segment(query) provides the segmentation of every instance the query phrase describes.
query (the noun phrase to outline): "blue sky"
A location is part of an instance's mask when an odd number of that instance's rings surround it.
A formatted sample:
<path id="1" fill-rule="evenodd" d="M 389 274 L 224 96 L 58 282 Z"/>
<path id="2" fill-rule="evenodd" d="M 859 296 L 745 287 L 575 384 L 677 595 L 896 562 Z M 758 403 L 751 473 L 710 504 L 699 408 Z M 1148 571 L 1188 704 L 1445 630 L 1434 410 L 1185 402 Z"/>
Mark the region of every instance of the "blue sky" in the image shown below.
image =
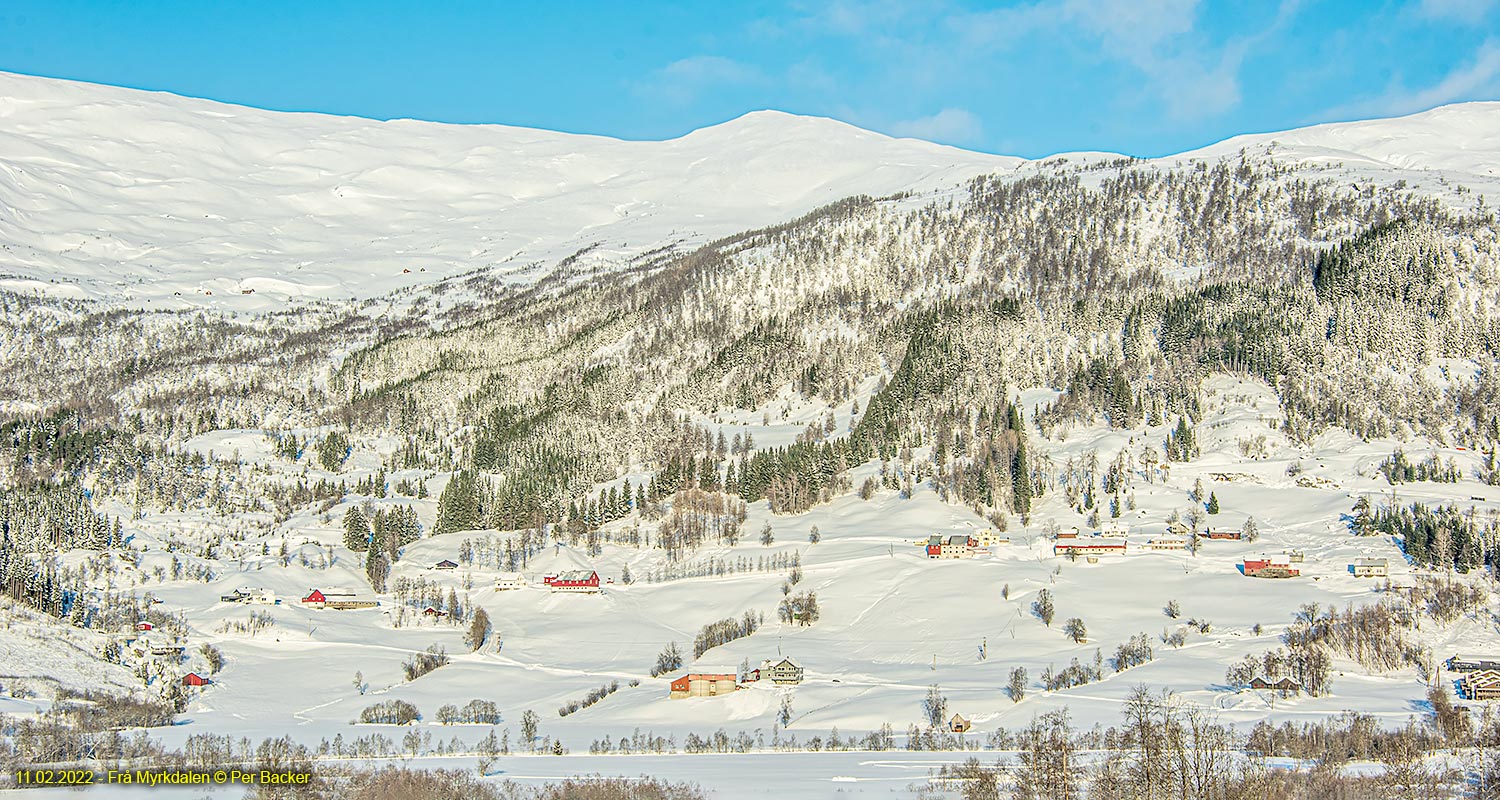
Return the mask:
<path id="1" fill-rule="evenodd" d="M 1196 2 L 1192 0 L 1048 0 L 990 4 L 926 0 L 832 0 L 828 2 L 667 3 L 415 2 L 234 2 L 7 0 L 0 9 L 0 70 L 162 90 L 273 109 L 464 122 L 494 122 L 630 138 L 668 138 L 761 108 L 828 116 L 882 132 L 1031 157 L 1071 150 L 1111 150 L 1145 157 L 1177 152 L 1240 133 L 1283 129 L 1317 122 L 1397 115 L 1461 100 L 1500 99 L 1500 0 L 1425 0 Z"/>

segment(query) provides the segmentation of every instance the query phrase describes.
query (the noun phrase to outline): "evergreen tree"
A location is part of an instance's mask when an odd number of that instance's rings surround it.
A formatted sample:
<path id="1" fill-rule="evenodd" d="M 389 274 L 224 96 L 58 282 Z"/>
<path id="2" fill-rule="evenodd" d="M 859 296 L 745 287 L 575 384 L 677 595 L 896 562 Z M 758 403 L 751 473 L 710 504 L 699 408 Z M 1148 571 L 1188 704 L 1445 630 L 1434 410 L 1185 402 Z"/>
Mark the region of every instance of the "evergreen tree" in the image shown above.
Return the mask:
<path id="1" fill-rule="evenodd" d="M 386 590 L 386 582 L 390 572 L 389 561 L 384 553 L 372 546 L 367 553 L 366 570 L 367 577 L 373 590 L 378 593 Z"/>
<path id="2" fill-rule="evenodd" d="M 1174 431 L 1168 435 L 1165 444 L 1167 459 L 1174 461 L 1189 461 L 1197 455 L 1198 451 L 1194 433 L 1184 417 L 1180 417 Z"/>
<path id="3" fill-rule="evenodd" d="M 364 515 L 357 506 L 350 506 L 343 519 L 344 535 L 344 544 L 347 549 L 356 552 L 363 552 L 367 549 L 370 538 L 370 527 Z"/>
<path id="4" fill-rule="evenodd" d="M 1368 496 L 1361 495 L 1355 504 L 1352 525 L 1353 532 L 1357 535 L 1362 536 L 1372 535 L 1377 532 L 1374 526 L 1374 521 L 1371 511 L 1371 506 Z"/>
<path id="5" fill-rule="evenodd" d="M 1012 510 L 1016 513 L 1024 515 L 1029 514 L 1032 496 L 1032 488 L 1029 465 L 1027 459 L 1025 438 L 1018 440 L 1011 469 L 1012 483 Z"/>
<path id="6" fill-rule="evenodd" d="M 479 481 L 477 474 L 471 470 L 462 470 L 454 474 L 439 497 L 437 518 L 434 531 L 439 534 L 463 530 L 474 530 L 482 527 L 481 504 Z"/>
<path id="7" fill-rule="evenodd" d="M 339 471 L 351 451 L 351 446 L 346 434 L 336 430 L 327 434 L 319 444 L 318 451 L 319 465 L 330 471 Z"/>

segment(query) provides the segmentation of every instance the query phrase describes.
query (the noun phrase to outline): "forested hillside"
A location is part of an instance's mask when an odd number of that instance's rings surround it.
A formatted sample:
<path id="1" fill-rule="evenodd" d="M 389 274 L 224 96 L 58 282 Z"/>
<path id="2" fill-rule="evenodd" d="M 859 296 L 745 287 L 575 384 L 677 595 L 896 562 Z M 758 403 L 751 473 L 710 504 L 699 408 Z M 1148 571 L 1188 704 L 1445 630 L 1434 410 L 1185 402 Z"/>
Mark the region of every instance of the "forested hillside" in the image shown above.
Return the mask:
<path id="1" fill-rule="evenodd" d="M 465 469 L 478 523 L 505 529 L 563 521 L 602 482 L 636 469 L 652 501 L 689 484 L 716 487 L 790 511 L 831 497 L 849 466 L 934 444 L 953 498 L 989 514 L 1025 513 L 1027 499 L 1061 480 L 1043 459 L 1025 458 L 1027 433 L 1098 421 L 1127 428 L 1142 418 L 1195 420 L 1201 378 L 1218 371 L 1265 379 L 1281 395 L 1281 428 L 1301 442 L 1332 425 L 1359 436 L 1416 435 L 1481 445 L 1498 434 L 1494 369 L 1497 246 L 1494 216 L 1482 208 L 1460 212 L 1399 185 L 1343 185 L 1271 159 L 1241 155 L 1173 170 L 1142 161 L 1051 163 L 1027 178 L 986 177 L 937 195 L 850 198 L 793 221 L 675 254 L 669 250 L 606 276 L 515 287 L 476 272 L 464 285 L 476 298 L 433 318 L 422 299 L 454 291 L 449 283 L 404 292 L 418 302 L 326 303 L 250 320 L 211 313 L 134 313 L 10 294 L 4 304 L 6 386 L 16 432 L 36 427 L 32 414 L 66 411 L 89 443 L 59 462 L 19 435 L 10 437 L 14 476 L 76 477 L 110 492 L 151 480 L 154 462 L 187 437 L 210 429 L 330 427 L 358 439 L 392 435 L 402 441 L 388 468 Z M 786 385 L 798 395 L 858 411 L 841 431 L 827 425 L 779 446 L 725 448 L 691 420 L 719 409 L 760 409 Z M 1060 392 L 1048 405 L 1015 408 L 1016 391 L 1034 386 Z M 862 409 L 856 395 L 870 379 L 878 383 Z"/>

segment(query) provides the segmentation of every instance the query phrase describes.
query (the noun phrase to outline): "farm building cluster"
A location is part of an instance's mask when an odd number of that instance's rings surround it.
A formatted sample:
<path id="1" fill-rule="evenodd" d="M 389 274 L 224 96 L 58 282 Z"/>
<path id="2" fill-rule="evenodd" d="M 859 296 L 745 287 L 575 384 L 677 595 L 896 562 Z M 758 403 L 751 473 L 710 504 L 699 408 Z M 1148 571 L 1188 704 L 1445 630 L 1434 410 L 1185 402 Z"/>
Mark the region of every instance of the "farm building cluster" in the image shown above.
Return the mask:
<path id="1" fill-rule="evenodd" d="M 931 559 L 948 559 L 971 558 L 980 548 L 978 541 L 975 537 L 963 534 L 949 536 L 931 535 L 926 544 L 926 556 Z"/>
<path id="2" fill-rule="evenodd" d="M 601 591 L 601 579 L 596 570 L 581 569 L 562 572 L 556 575 L 543 576 L 542 584 L 554 592 L 564 592 L 597 593 Z M 613 584 L 612 579 L 606 582 Z"/>
<path id="3" fill-rule="evenodd" d="M 1460 696 L 1469 700 L 1484 701 L 1500 699 L 1500 656 L 1475 656 L 1455 655 L 1446 663 L 1449 669 L 1460 674 L 1457 685 Z"/>
<path id="4" fill-rule="evenodd" d="M 317 609 L 352 610 L 377 607 L 379 602 L 370 597 L 356 594 L 353 590 L 340 587 L 331 587 L 323 589 L 312 588 L 309 594 L 301 599 L 301 603 L 306 607 Z"/>
<path id="5" fill-rule="evenodd" d="M 540 585 L 553 592 L 588 593 L 600 593 L 604 588 L 614 583 L 613 579 L 601 577 L 597 571 L 592 569 L 577 569 L 544 575 L 540 581 Z M 530 584 L 522 572 L 500 572 L 494 576 L 492 587 L 498 592 L 526 589 Z M 432 565 L 429 569 L 441 572 L 453 572 L 459 568 L 459 564 L 451 559 L 444 559 Z M 324 590 L 323 594 L 327 595 L 329 590 Z"/>
<path id="6" fill-rule="evenodd" d="M 151 676 L 148 682 L 163 681 L 187 687 L 202 687 L 211 684 L 212 680 L 203 674 L 191 671 L 178 678 L 175 674 L 187 655 L 188 641 L 185 633 L 173 634 L 147 619 L 139 619 L 124 630 L 110 636 L 115 655 L 107 657 L 119 663 L 136 666 L 142 674 Z"/>
<path id="7" fill-rule="evenodd" d="M 719 696 L 741 690 L 749 684 L 765 680 L 777 685 L 795 685 L 803 682 L 804 668 L 792 657 L 781 657 L 777 659 L 763 661 L 760 666 L 745 673 L 743 679 L 733 668 L 708 668 L 690 672 L 672 680 L 669 689 L 669 698 L 676 699 Z"/>
<path id="8" fill-rule="evenodd" d="M 242 587 L 220 597 L 222 603 L 274 605 L 279 602 L 272 591 L 257 587 Z"/>
<path id="9" fill-rule="evenodd" d="M 1091 563 L 1097 563 L 1100 556 L 1127 554 L 1130 545 L 1128 524 L 1115 519 L 1103 523 L 1097 532 L 1084 536 L 1076 527 L 1056 533 L 1052 554 L 1074 559 L 1083 555 Z M 1198 545 L 1213 542 L 1243 542 L 1247 539 L 1242 531 L 1229 528 L 1212 528 L 1194 532 L 1180 522 L 1171 522 L 1164 535 L 1151 537 L 1139 548 L 1150 551 L 1183 551 L 1191 549 L 1196 553 Z M 1244 576 L 1271 579 L 1300 578 L 1305 557 L 1303 551 L 1292 549 L 1279 554 L 1243 558 L 1238 567 Z M 1349 564 L 1348 572 L 1356 577 L 1389 577 L 1389 561 L 1384 558 L 1362 557 Z"/>
<path id="10" fill-rule="evenodd" d="M 1098 556 L 1126 554 L 1129 548 L 1129 525 L 1119 520 L 1113 519 L 1103 523 L 1097 532 L 1084 537 L 1076 528 L 1057 533 L 1053 555 L 1070 557 L 1085 556 L 1096 562 Z M 1189 549 L 1194 535 L 1184 526 L 1176 522 L 1169 524 L 1165 535 L 1149 537 L 1140 548 L 1151 551 L 1184 551 Z M 1210 530 L 1196 534 L 1199 539 L 1238 539 L 1240 535 L 1237 531 Z"/>
<path id="11" fill-rule="evenodd" d="M 984 529 L 975 532 L 962 534 L 933 534 L 923 539 L 916 539 L 912 543 L 922 548 L 929 559 L 963 559 L 970 558 L 993 547 L 1011 545 L 1010 537 L 1000 534 L 992 529 Z"/>
<path id="12" fill-rule="evenodd" d="M 1259 558 L 1247 558 L 1242 561 L 1243 574 L 1248 577 L 1271 578 L 1288 578 L 1300 576 L 1300 569 L 1293 566 L 1289 556 L 1264 556 Z"/>

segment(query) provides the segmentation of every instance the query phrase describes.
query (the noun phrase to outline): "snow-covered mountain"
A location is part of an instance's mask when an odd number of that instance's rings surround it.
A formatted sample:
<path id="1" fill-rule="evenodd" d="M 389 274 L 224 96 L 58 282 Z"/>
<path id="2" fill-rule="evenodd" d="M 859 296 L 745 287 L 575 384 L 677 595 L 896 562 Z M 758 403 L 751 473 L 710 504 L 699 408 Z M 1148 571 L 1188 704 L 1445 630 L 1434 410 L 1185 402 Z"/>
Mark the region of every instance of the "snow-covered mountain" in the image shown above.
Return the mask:
<path id="1" fill-rule="evenodd" d="M 370 758 L 527 781 L 594 772 L 702 781 L 714 799 L 861 797 L 957 797 L 930 769 L 1086 742 L 1033 724 L 1067 710 L 1078 731 L 1129 722 L 1141 686 L 1160 692 L 1160 740 L 1212 748 L 1225 765 L 1306 758 L 1301 744 L 1347 726 L 1365 739 L 1451 705 L 1452 675 L 1431 672 L 1448 655 L 1499 653 L 1500 465 L 1500 227 L 1489 203 L 1500 195 L 1500 105 L 1470 103 L 1403 118 L 1248 136 L 1152 162 L 1093 152 L 1025 162 L 884 137 L 830 121 L 763 112 L 666 142 L 630 142 L 519 129 L 281 114 L 57 81 L 0 76 L 0 731 L 10 770 L 90 758 L 124 761 L 179 748 L 208 766 L 252 760 L 253 741 L 290 736 L 322 770 Z M 749 683 L 731 695 L 672 699 L 671 680 L 791 656 L 806 668 L 801 684 Z M 1405 748 L 1457 761 L 1459 739 L 1428 738 L 1341 755 L 1360 761 Z M 601 594 L 553 593 L 544 577 L 580 568 L 599 572 Z M 298 601 L 337 585 L 380 605 L 343 610 Z M 1310 723 L 1350 708 L 1363 715 L 1250 741 L 1259 721 Z M 969 533 L 979 548 L 931 559 L 927 536 Z M 1241 571 L 1272 558 L 1299 574 L 1267 581 Z M 1128 764 L 1148 736 L 1100 738 Z M 1309 690 L 1285 696 L 1251 687 L 1279 675 Z M 96 716 L 71 691 L 115 696 Z M 1070 527 L 1100 551 L 1070 558 Z M 946 732 L 951 712 L 974 724 L 963 738 Z M 1193 549 L 1183 527 L 1217 532 Z M 63 719 L 51 736 L 26 726 Z"/>
<path id="2" fill-rule="evenodd" d="M 662 142 L 630 141 L 494 125 L 460 125 L 272 112 L 159 93 L 0 73 L 0 287 L 120 303 L 264 310 L 293 297 L 370 297 L 482 268 L 512 282 L 530 282 L 552 272 L 563 259 L 587 249 L 578 266 L 618 267 L 662 246 L 692 246 L 727 234 L 785 221 L 843 197 L 944 189 L 981 174 L 1033 175 L 1056 158 L 1027 161 L 876 134 L 837 121 L 763 111 Z M 1338 164 L 1356 179 L 1405 180 L 1424 191 L 1450 195 L 1455 185 L 1500 197 L 1500 103 L 1468 103 L 1397 119 L 1321 125 L 1290 132 L 1244 136 L 1155 163 L 1170 169 L 1192 158 L 1233 158 L 1243 149 L 1324 170 Z M 1070 154 L 1073 163 L 1115 159 L 1107 154 Z"/>
<path id="3" fill-rule="evenodd" d="M 1399 118 L 1323 124 L 1288 131 L 1237 136 L 1202 149 L 1183 154 L 1180 158 L 1217 158 L 1244 150 L 1270 149 L 1282 157 L 1296 161 L 1370 166 L 1384 169 L 1447 174 L 1451 179 L 1477 181 L 1492 193 L 1500 176 L 1500 102 L 1469 102 L 1444 106 Z"/>
<path id="4" fill-rule="evenodd" d="M 761 111 L 669 141 L 637 142 L 495 125 L 458 125 L 271 112 L 164 94 L 0 73 L 0 241 L 7 289 L 66 282 L 77 295 L 106 299 L 240 294 L 243 289 L 281 296 L 363 297 L 488 266 L 527 281 L 584 247 L 599 245 L 593 256 L 620 257 L 683 241 L 693 243 L 782 221 L 841 198 L 950 185 L 981 173 L 1014 167 L 1020 161 L 913 140 L 895 139 L 826 119 Z"/>

